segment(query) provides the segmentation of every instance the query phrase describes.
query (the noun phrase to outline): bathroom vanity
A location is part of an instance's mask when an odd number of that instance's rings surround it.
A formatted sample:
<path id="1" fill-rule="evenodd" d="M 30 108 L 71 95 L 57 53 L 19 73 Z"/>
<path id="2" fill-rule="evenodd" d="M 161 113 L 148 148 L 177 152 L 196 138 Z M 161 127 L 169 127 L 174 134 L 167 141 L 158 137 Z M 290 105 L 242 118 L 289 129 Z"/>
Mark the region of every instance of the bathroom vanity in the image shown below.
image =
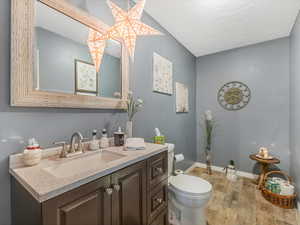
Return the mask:
<path id="1" fill-rule="evenodd" d="M 164 145 L 147 144 L 146 150 L 138 151 L 123 151 L 122 147 L 112 147 L 102 152 L 88 152 L 74 158 L 64 159 L 58 158 L 59 148 L 44 150 L 43 159 L 39 165 L 32 167 L 26 167 L 22 165 L 21 154 L 10 156 L 10 170 L 12 183 L 11 187 L 12 199 L 12 217 L 14 225 L 168 225 L 168 199 L 167 195 L 168 159 L 167 149 Z"/>

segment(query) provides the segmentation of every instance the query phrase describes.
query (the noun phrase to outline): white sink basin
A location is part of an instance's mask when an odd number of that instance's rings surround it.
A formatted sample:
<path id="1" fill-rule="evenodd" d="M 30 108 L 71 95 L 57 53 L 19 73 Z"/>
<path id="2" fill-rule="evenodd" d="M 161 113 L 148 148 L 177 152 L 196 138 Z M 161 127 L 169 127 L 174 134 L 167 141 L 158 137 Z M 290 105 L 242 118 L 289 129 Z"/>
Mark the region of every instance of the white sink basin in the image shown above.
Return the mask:
<path id="1" fill-rule="evenodd" d="M 100 166 L 104 166 L 109 163 L 122 158 L 126 156 L 124 155 L 113 152 L 107 151 L 103 151 L 101 152 L 94 153 L 88 154 L 90 153 L 85 153 L 80 156 L 75 157 L 77 158 L 72 158 L 55 160 L 54 165 L 45 168 L 43 169 L 55 177 L 62 178 L 71 177 L 77 175 L 77 174 L 81 174 L 99 167 Z"/>

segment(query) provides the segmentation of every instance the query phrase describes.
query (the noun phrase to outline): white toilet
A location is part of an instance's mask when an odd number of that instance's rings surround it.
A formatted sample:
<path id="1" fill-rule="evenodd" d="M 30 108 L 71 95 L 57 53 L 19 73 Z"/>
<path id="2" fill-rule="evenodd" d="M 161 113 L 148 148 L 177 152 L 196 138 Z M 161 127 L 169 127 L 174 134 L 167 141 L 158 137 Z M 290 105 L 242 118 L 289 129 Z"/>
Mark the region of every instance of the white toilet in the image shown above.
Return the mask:
<path id="1" fill-rule="evenodd" d="M 169 152 L 169 218 L 170 224 L 175 225 L 206 225 L 207 223 L 206 218 L 204 212 L 205 207 L 209 200 L 211 196 L 212 190 L 212 185 L 208 182 L 198 177 L 191 176 L 183 174 L 176 176 L 172 176 L 173 167 L 174 159 L 174 144 L 168 144 Z"/>

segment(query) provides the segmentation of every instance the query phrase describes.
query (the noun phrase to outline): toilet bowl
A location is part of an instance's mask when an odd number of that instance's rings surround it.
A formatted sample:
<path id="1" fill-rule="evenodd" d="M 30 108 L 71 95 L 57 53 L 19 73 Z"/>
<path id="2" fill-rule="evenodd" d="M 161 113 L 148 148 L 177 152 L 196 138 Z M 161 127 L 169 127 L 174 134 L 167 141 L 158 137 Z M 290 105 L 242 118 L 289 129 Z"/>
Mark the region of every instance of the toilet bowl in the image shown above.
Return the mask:
<path id="1" fill-rule="evenodd" d="M 204 211 L 207 204 L 211 196 L 212 189 L 212 185 L 206 181 L 200 178 L 182 174 L 177 176 L 169 178 L 169 200 L 170 222 L 174 225 L 206 225 L 206 219 Z"/>
<path id="2" fill-rule="evenodd" d="M 182 174 L 176 176 L 172 176 L 173 167 L 174 151 L 175 146 L 171 144 L 172 145 L 168 145 L 169 151 L 169 211 L 169 220 L 170 224 L 177 225 L 206 225 L 207 222 L 204 211 L 207 204 L 211 196 L 212 190 L 212 185 L 208 182 L 198 177 Z"/>

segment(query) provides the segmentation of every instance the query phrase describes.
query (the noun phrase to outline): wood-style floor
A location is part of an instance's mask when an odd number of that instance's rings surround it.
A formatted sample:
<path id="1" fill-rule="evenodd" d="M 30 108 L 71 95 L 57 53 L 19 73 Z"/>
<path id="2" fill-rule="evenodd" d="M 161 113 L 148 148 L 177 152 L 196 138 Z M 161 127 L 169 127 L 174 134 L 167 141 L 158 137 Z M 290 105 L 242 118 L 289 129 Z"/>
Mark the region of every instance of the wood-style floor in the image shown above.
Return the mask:
<path id="1" fill-rule="evenodd" d="M 273 205 L 264 199 L 254 183 L 253 180 L 245 178 L 239 178 L 237 182 L 232 182 L 228 181 L 223 173 L 214 171 L 212 176 L 205 173 L 205 169 L 196 167 L 188 174 L 200 177 L 210 182 L 213 186 L 213 195 L 209 202 L 206 212 L 209 225 L 300 225 L 300 219 L 296 209 L 288 210 L 277 207 Z"/>

